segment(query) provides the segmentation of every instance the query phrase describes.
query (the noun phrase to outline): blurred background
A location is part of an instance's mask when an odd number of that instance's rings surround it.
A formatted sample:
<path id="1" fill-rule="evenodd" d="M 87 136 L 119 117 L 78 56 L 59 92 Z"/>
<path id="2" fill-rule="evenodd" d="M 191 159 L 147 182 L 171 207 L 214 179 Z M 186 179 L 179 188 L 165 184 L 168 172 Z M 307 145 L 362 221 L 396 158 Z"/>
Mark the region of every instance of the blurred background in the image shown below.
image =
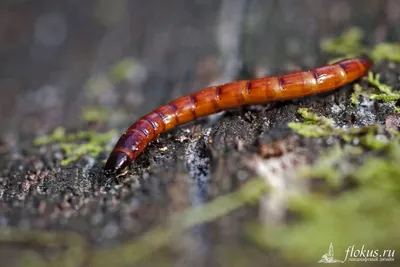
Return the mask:
<path id="1" fill-rule="evenodd" d="M 174 137 L 163 135 L 133 167 L 127 183 L 106 189 L 102 183 L 101 169 L 105 155 L 86 156 L 84 161 L 60 167 L 63 156 L 58 146 L 32 147 L 32 140 L 62 126 L 72 132 L 91 129 L 98 133 L 114 128 L 120 133 L 136 119 L 170 100 L 214 84 L 245 78 L 254 78 L 325 65 L 333 57 L 321 51 L 321 42 L 329 38 L 336 38 L 350 28 L 357 27 L 365 33 L 362 39 L 367 48 L 382 42 L 400 42 L 400 0 L 169 0 L 0 0 L 0 226 L 0 258 L 10 262 L 26 260 L 26 266 L 44 266 L 31 264 L 49 260 L 48 266 L 63 266 L 53 254 L 66 250 L 63 261 L 76 260 L 77 264 L 64 266 L 131 266 L 129 262 L 138 262 L 136 255 L 145 258 L 145 266 L 265 266 L 311 266 L 299 261 L 290 252 L 296 251 L 315 265 L 322 252 L 327 252 L 329 244 L 323 235 L 348 241 L 359 242 L 352 235 L 364 237 L 376 226 L 368 223 L 371 217 L 380 218 L 381 207 L 391 208 L 380 222 L 375 241 L 380 245 L 388 243 L 389 247 L 374 247 L 379 249 L 392 248 L 398 241 L 396 233 L 387 233 L 382 225 L 395 227 L 396 201 L 380 206 L 371 197 L 340 200 L 336 205 L 345 208 L 347 213 L 331 223 L 330 212 L 322 213 L 317 223 L 298 228 L 291 232 L 285 231 L 297 214 L 281 218 L 284 232 L 273 231 L 264 235 L 280 237 L 268 241 L 267 250 L 263 249 L 262 233 L 247 230 L 248 224 L 268 220 L 263 212 L 269 208 L 270 199 L 253 190 L 266 185 L 258 180 L 241 193 L 235 193 L 245 181 L 255 177 L 258 167 L 271 161 L 263 159 L 249 163 L 248 159 L 257 154 L 258 144 L 268 144 L 282 137 L 282 125 L 287 128 L 287 122 L 297 120 L 296 112 L 300 106 L 311 106 L 325 114 L 332 115 L 344 126 L 364 126 L 368 123 L 383 123 L 392 106 L 379 103 L 375 111 L 349 106 L 350 90 L 341 90 L 325 97 L 289 102 L 277 106 L 236 112 L 213 127 L 203 122 L 190 128 L 180 128 Z M 209 207 L 206 220 L 194 211 L 177 217 L 189 234 L 180 236 L 182 240 L 168 241 L 166 231 L 156 228 L 171 215 L 221 197 L 222 204 L 229 204 L 226 213 L 218 214 L 224 207 Z M 365 216 L 354 213 L 349 202 L 359 204 L 367 199 L 378 215 Z M 333 142 L 313 142 L 303 137 L 308 156 L 314 157 Z M 385 78 L 398 86 L 398 67 L 382 65 L 383 72 L 391 72 Z M 205 131 L 212 132 L 213 144 L 200 138 Z M 347 161 L 359 164 L 360 154 L 352 154 Z M 254 199 L 257 194 L 258 205 L 241 207 Z M 186 224 L 185 218 L 199 218 L 199 226 L 190 221 Z M 87 255 L 100 260 L 86 265 Z M 137 238 L 150 230 L 156 230 L 142 240 Z M 47 230 L 59 230 L 61 236 L 48 234 Z M 300 165 L 308 161 L 295 154 Z M 21 229 L 46 231 L 21 233 Z M 91 247 L 104 249 L 92 253 Z M 396 172 L 387 171 L 387 179 Z M 139 240 L 135 244 L 118 245 Z M 279 160 L 271 164 L 282 165 Z M 344 164 L 346 170 L 353 170 Z"/>
<path id="2" fill-rule="evenodd" d="M 121 0 L 56 1 L 52 0 L 2 0 L 0 6 L 0 133 L 14 139 L 25 133 L 47 132 L 57 126 L 79 127 L 91 111 L 106 113 L 111 126 L 122 126 L 165 102 L 183 94 L 198 90 L 212 83 L 238 79 L 242 70 L 246 70 L 249 77 L 253 77 L 326 63 L 326 55 L 321 56 L 319 45 L 324 38 L 337 36 L 349 27 L 359 26 L 367 33 L 365 39 L 369 44 L 398 40 L 400 33 L 400 6 L 398 0 L 345 0 L 329 1 L 307 0 L 303 1 L 289 0 L 234 0 L 230 1 L 196 0 L 147 1 Z"/>

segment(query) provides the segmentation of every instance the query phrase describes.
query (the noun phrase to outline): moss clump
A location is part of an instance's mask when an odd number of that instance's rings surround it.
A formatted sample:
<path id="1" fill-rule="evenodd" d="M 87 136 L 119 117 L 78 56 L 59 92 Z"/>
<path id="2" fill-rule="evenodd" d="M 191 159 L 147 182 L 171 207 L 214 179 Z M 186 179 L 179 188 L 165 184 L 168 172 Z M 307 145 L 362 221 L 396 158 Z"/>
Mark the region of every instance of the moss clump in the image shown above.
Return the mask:
<path id="1" fill-rule="evenodd" d="M 400 94 L 398 93 L 393 92 L 393 88 L 390 86 L 386 84 L 381 83 L 380 80 L 380 74 L 375 75 L 371 72 L 369 72 L 368 75 L 368 83 L 375 87 L 379 90 L 380 94 L 374 94 L 370 96 L 371 99 L 375 99 L 382 100 L 386 102 L 391 101 L 396 101 L 400 100 Z"/>
<path id="2" fill-rule="evenodd" d="M 364 142 L 363 144 L 368 147 L 373 149 L 379 146 L 372 142 L 372 138 L 375 138 L 375 134 L 381 132 L 381 127 L 377 125 L 372 125 L 367 127 L 359 128 L 353 128 L 347 129 L 339 128 L 335 126 L 333 120 L 316 114 L 311 112 L 305 108 L 299 108 L 298 112 L 304 120 L 304 122 L 291 122 L 287 125 L 297 133 L 306 137 L 317 138 L 321 137 L 334 136 L 338 137 L 347 142 L 352 142 L 357 138 L 362 137 L 366 134 L 373 134 L 368 138 L 369 142 Z M 376 142 L 380 142 L 378 139 Z"/>
<path id="3" fill-rule="evenodd" d="M 311 112 L 306 108 L 299 108 L 298 113 L 303 117 L 304 123 L 291 122 L 287 125 L 295 131 L 300 134 L 307 137 L 322 137 L 326 136 L 337 135 L 332 133 L 332 130 L 337 128 L 335 128 L 333 120 L 327 118 L 322 116 L 318 116 L 317 114 Z"/>
<path id="4" fill-rule="evenodd" d="M 54 129 L 53 133 L 47 136 L 39 137 L 34 140 L 34 143 L 36 146 L 40 146 L 53 143 L 58 144 L 60 148 L 65 155 L 65 159 L 61 160 L 61 165 L 64 166 L 76 161 L 81 157 L 86 155 L 90 155 L 92 157 L 97 157 L 101 153 L 107 150 L 107 145 L 110 139 L 117 134 L 117 130 L 113 130 L 103 133 L 99 133 L 92 131 L 79 131 L 75 133 L 66 133 L 65 129 L 61 127 Z"/>
<path id="5" fill-rule="evenodd" d="M 363 165 L 351 164 L 349 160 L 358 158 L 359 151 L 354 153 L 353 149 L 341 149 L 336 147 L 331 153 L 324 157 L 323 167 L 320 166 L 321 161 L 317 161 L 313 167 L 309 168 L 305 174 L 309 178 L 330 179 L 340 177 L 344 180 L 352 180 L 355 187 L 351 190 L 343 191 L 334 197 L 316 192 L 291 197 L 289 203 L 289 210 L 299 215 L 300 219 L 295 223 L 288 225 L 274 227 L 258 225 L 251 225 L 248 230 L 248 236 L 260 246 L 269 250 L 272 248 L 279 249 L 289 260 L 309 262 L 317 262 L 327 251 L 331 241 L 335 248 L 335 259 L 345 260 L 345 250 L 350 246 L 355 245 L 358 249 L 364 244 L 366 249 L 378 249 L 382 251 L 386 249 L 399 249 L 400 232 L 398 230 L 400 196 L 400 167 L 398 163 L 400 159 L 400 139 L 396 137 L 387 146 L 386 154 L 382 155 L 371 154 L 365 157 Z"/>
<path id="6" fill-rule="evenodd" d="M 351 96 L 351 101 L 352 105 L 356 106 L 359 104 L 358 99 L 361 95 L 370 99 L 377 100 L 381 100 L 385 102 L 397 102 L 400 98 L 400 94 L 394 91 L 394 89 L 390 86 L 381 82 L 380 79 L 380 74 L 375 74 L 369 71 L 367 80 L 369 84 L 373 86 L 378 89 L 379 93 L 377 94 L 373 94 L 369 92 L 364 91 L 362 87 L 358 84 L 354 84 L 353 92 Z M 396 113 L 400 112 L 400 108 L 394 105 L 394 110 Z"/>
<path id="7" fill-rule="evenodd" d="M 363 32 L 360 28 L 352 27 L 345 32 L 339 37 L 325 40 L 321 42 L 320 46 L 323 51 L 332 54 L 341 56 L 333 61 L 345 58 L 358 56 L 363 55 L 367 55 L 372 58 L 376 62 L 382 60 L 388 60 L 396 62 L 400 62 L 400 43 L 381 43 L 375 46 L 371 50 L 362 44 L 362 40 L 364 36 Z"/>

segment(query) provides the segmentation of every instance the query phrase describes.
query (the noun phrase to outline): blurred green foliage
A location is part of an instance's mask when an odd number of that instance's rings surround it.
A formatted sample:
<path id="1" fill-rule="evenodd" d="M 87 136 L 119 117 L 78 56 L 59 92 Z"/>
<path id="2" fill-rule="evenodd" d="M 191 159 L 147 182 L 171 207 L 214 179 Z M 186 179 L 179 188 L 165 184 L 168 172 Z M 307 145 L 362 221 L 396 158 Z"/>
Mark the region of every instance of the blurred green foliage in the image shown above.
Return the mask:
<path id="1" fill-rule="evenodd" d="M 58 145 L 61 150 L 65 155 L 65 159 L 61 160 L 61 165 L 65 166 L 73 162 L 77 161 L 80 157 L 88 155 L 92 157 L 96 157 L 107 150 L 107 146 L 111 138 L 117 134 L 117 130 L 111 130 L 107 132 L 103 133 L 99 133 L 94 131 L 80 131 L 73 133 L 66 133 L 65 128 L 59 127 L 54 130 L 50 135 L 39 137 L 34 140 L 34 145 L 41 146 L 53 143 Z"/>
<path id="2" fill-rule="evenodd" d="M 320 45 L 321 50 L 327 53 L 341 56 L 331 61 L 333 62 L 343 58 L 354 57 L 362 55 L 368 55 L 373 61 L 377 62 L 381 60 L 387 60 L 396 62 L 400 62 L 400 43 L 381 43 L 376 45 L 371 49 L 362 44 L 362 41 L 364 37 L 364 33 L 361 29 L 356 27 L 350 28 L 339 37 L 323 40 Z"/>
<path id="3" fill-rule="evenodd" d="M 368 74 L 368 82 L 379 90 L 380 94 L 376 94 L 370 95 L 371 99 L 375 99 L 382 100 L 386 102 L 391 101 L 396 101 L 400 100 L 400 94 L 398 93 L 393 92 L 393 88 L 390 86 L 386 84 L 381 83 L 380 80 L 380 74 L 378 74 L 374 75 L 371 71 Z"/>
<path id="4" fill-rule="evenodd" d="M 345 190 L 337 194 L 330 194 L 315 192 L 290 198 L 289 210 L 301 217 L 295 224 L 282 225 L 275 228 L 253 225 L 249 229 L 249 237 L 265 249 L 277 248 L 281 250 L 286 257 L 295 261 L 315 262 L 319 260 L 318 256 L 325 254 L 331 241 L 335 246 L 335 258 L 344 259 L 344 250 L 353 245 L 360 247 L 365 244 L 369 249 L 399 249 L 400 232 L 398 230 L 398 222 L 400 218 L 400 183 L 399 179 L 400 175 L 400 145 L 399 138 L 395 138 L 389 143 L 386 157 L 372 155 L 365 157 L 364 163 L 358 167 L 353 164 L 348 164 L 348 161 L 358 157 L 361 151 L 348 148 L 343 149 L 336 147 L 330 152 L 315 162 L 314 166 L 302 173 L 303 177 L 323 179 L 335 183 L 335 187 L 340 186 L 344 188 L 350 179 L 354 185 L 353 190 Z"/>
<path id="5" fill-rule="evenodd" d="M 378 125 L 373 125 L 365 127 L 359 128 L 348 128 L 348 129 L 337 127 L 334 124 L 333 120 L 316 114 L 310 111 L 306 108 L 299 108 L 298 112 L 304 120 L 304 122 L 288 122 L 289 129 L 290 128 L 299 134 L 306 137 L 315 138 L 331 136 L 339 137 L 346 142 L 353 142 L 356 138 L 359 142 L 367 147 L 376 149 L 385 145 L 385 143 L 375 138 L 376 134 L 382 131 L 381 127 Z M 364 140 L 367 138 L 368 142 Z"/>

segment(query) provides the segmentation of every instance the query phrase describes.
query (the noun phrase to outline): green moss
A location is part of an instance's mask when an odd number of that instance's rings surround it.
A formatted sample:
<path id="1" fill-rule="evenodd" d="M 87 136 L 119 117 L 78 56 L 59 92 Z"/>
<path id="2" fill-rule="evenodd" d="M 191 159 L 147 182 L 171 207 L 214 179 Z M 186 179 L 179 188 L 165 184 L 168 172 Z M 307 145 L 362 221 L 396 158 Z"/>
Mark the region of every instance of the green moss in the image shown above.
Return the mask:
<path id="1" fill-rule="evenodd" d="M 331 54 L 337 55 L 341 55 L 341 57 L 335 59 L 335 60 L 363 55 L 367 55 L 371 58 L 376 62 L 383 60 L 387 60 L 396 62 L 400 62 L 400 43 L 382 43 L 378 44 L 371 49 L 363 45 L 362 42 L 364 35 L 363 31 L 359 28 L 353 27 L 346 31 L 340 36 L 336 38 L 333 38 L 322 41 L 320 45 L 322 51 Z"/>
<path id="2" fill-rule="evenodd" d="M 287 125 L 297 133 L 306 137 L 315 138 L 331 136 L 336 136 L 347 142 L 351 142 L 357 138 L 361 137 L 368 133 L 377 133 L 381 130 L 379 125 L 372 125 L 367 127 L 359 128 L 352 128 L 348 129 L 338 128 L 334 126 L 334 122 L 330 119 L 323 116 L 319 116 L 316 114 L 311 112 L 304 108 L 299 108 L 298 113 L 303 117 L 304 121 L 300 123 L 296 122 L 291 122 Z M 368 142 L 364 142 L 363 144 L 368 147 L 373 149 L 377 147 L 375 143 L 371 141 L 372 137 L 371 136 Z M 375 138 L 374 134 L 373 138 Z"/>
<path id="3" fill-rule="evenodd" d="M 375 94 L 371 95 L 371 99 L 377 99 L 382 100 L 386 102 L 392 101 L 396 101 L 400 100 L 400 94 L 398 93 L 393 92 L 393 88 L 390 86 L 386 84 L 381 83 L 380 80 L 380 74 L 375 75 L 371 72 L 369 72 L 368 75 L 368 83 L 375 87 L 380 91 L 380 94 Z"/>
<path id="4" fill-rule="evenodd" d="M 335 248 L 335 259 L 345 259 L 345 249 L 353 245 L 359 248 L 363 245 L 370 249 L 399 249 L 400 232 L 398 230 L 398 222 L 400 218 L 400 184 L 399 180 L 400 174 L 400 145 L 399 138 L 395 138 L 387 144 L 386 153 L 383 157 L 371 154 L 365 157 L 364 163 L 360 166 L 350 163 L 350 158 L 357 158 L 360 151 L 356 151 L 335 147 L 331 153 L 323 157 L 322 167 L 320 159 L 305 173 L 310 178 L 321 178 L 329 180 L 339 178 L 353 180 L 358 186 L 351 190 L 343 191 L 334 197 L 316 192 L 291 197 L 289 203 L 289 210 L 299 215 L 299 220 L 295 223 L 288 225 L 274 227 L 255 224 L 248 226 L 248 236 L 259 246 L 268 250 L 279 249 L 286 258 L 295 262 L 311 262 L 316 263 L 322 255 L 326 253 L 331 242 Z"/>
<path id="5" fill-rule="evenodd" d="M 351 101 L 352 105 L 357 106 L 359 105 L 359 103 L 358 99 L 362 93 L 363 91 L 361 86 L 359 86 L 361 85 L 357 83 L 355 84 L 354 84 L 353 88 L 353 92 L 351 96 Z"/>
<path id="6" fill-rule="evenodd" d="M 328 127 L 333 127 L 334 123 L 333 120 L 327 118 L 323 116 L 318 116 L 317 114 L 310 112 L 309 111 L 307 108 L 299 108 L 298 111 L 298 113 L 302 116 L 306 123 L 313 124 L 320 124 L 325 125 Z"/>
<path id="7" fill-rule="evenodd" d="M 386 84 L 380 82 L 380 74 L 375 74 L 369 71 L 367 80 L 369 84 L 373 86 L 379 90 L 379 94 L 372 94 L 369 92 L 365 92 L 362 87 L 358 83 L 354 84 L 354 90 L 351 96 L 351 101 L 352 105 L 356 106 L 359 104 L 358 99 L 361 96 L 367 97 L 371 99 L 377 100 L 381 100 L 385 102 L 389 102 L 396 101 L 400 100 L 400 94 L 395 92 L 393 88 Z M 394 106 L 394 112 L 398 113 L 400 111 L 399 107 Z"/>
<path id="8" fill-rule="evenodd" d="M 300 123 L 290 122 L 288 125 L 291 129 L 297 132 L 297 133 L 306 137 L 311 137 L 316 138 L 320 137 L 331 136 L 332 135 L 331 128 L 327 127 L 323 125 L 312 125 Z"/>
<path id="9" fill-rule="evenodd" d="M 304 123 L 291 122 L 287 125 L 295 131 L 300 134 L 307 137 L 314 137 L 314 138 L 318 137 L 331 136 L 332 134 L 332 129 L 335 129 L 334 124 L 332 120 L 322 116 L 318 116 L 317 114 L 310 112 L 305 108 L 299 108 L 298 113 L 304 118 Z"/>
<path id="10" fill-rule="evenodd" d="M 368 75 L 368 82 L 372 85 L 376 87 L 381 92 L 385 94 L 389 94 L 389 95 L 393 93 L 393 89 L 389 85 L 383 84 L 380 81 L 380 74 L 376 74 L 374 77 L 374 74 L 371 72 L 369 72 Z"/>
<path id="11" fill-rule="evenodd" d="M 117 130 L 112 130 L 108 132 L 103 133 L 99 133 L 92 131 L 79 131 L 75 133 L 66 133 L 64 128 L 59 127 L 55 129 L 51 135 L 45 136 L 37 138 L 33 141 L 36 146 L 40 146 L 52 143 L 58 144 L 60 148 L 65 154 L 65 159 L 61 161 L 61 165 L 65 166 L 77 160 L 81 157 L 86 155 L 90 155 L 92 157 L 97 157 L 101 153 L 107 150 L 107 145 L 109 141 L 113 136 L 117 134 Z"/>

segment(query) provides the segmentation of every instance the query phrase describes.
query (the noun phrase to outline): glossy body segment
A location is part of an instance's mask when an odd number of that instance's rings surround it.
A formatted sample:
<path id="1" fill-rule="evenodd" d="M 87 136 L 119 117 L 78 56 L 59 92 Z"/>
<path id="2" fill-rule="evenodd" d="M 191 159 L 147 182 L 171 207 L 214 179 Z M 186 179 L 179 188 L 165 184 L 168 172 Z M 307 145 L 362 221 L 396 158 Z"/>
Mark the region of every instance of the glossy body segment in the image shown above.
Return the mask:
<path id="1" fill-rule="evenodd" d="M 272 101 L 287 100 L 324 92 L 340 87 L 364 76 L 373 64 L 369 59 L 356 58 L 343 60 L 334 64 L 306 71 L 277 76 L 244 81 L 239 81 L 207 88 L 195 93 L 177 99 L 157 109 L 141 118 L 131 126 L 127 130 L 120 138 L 110 155 L 105 166 L 105 172 L 118 172 L 135 159 L 156 136 L 177 126 L 202 117 L 224 110 L 238 107 L 249 104 L 264 104 Z"/>

